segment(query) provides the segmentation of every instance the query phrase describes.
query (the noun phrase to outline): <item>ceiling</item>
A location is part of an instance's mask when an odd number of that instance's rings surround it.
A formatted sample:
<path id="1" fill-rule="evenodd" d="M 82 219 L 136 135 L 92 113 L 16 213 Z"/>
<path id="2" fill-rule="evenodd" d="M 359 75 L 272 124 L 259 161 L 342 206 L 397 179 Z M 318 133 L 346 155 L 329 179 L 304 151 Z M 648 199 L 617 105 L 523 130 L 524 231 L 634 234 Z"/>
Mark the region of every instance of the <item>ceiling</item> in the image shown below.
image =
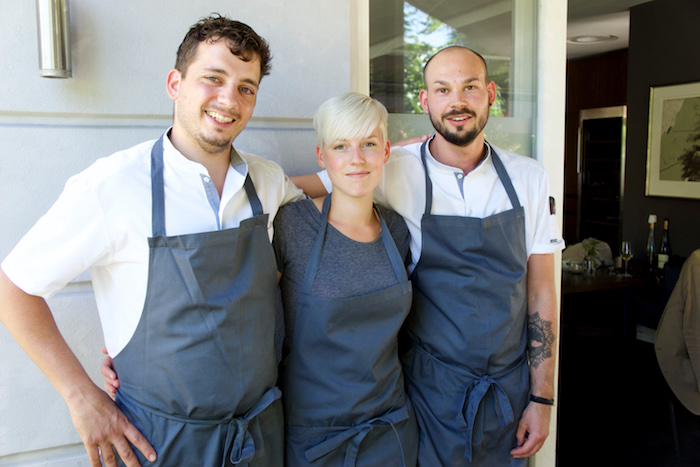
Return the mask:
<path id="1" fill-rule="evenodd" d="M 582 37 L 583 43 L 572 43 L 571 39 L 567 41 L 567 58 L 572 59 L 595 55 L 605 52 L 627 48 L 629 41 L 629 8 L 652 0 L 568 0 L 568 25 L 567 38 Z M 587 42 L 587 38 L 597 37 L 614 37 L 609 40 L 600 42 Z"/>
<path id="2" fill-rule="evenodd" d="M 517 0 L 406 0 L 414 7 L 464 33 L 467 38 L 474 38 L 473 43 L 467 45 L 479 51 L 487 58 L 509 60 L 512 54 L 512 19 Z M 567 58 L 571 59 L 595 55 L 605 52 L 627 48 L 629 33 L 629 9 L 633 6 L 653 0 L 568 0 L 568 25 L 567 38 L 583 37 L 584 43 L 573 43 L 567 40 Z M 404 0 L 375 0 L 370 3 L 370 11 L 372 38 L 370 54 L 373 58 L 382 55 L 402 55 L 404 26 L 401 20 Z M 594 43 L 590 40 L 595 36 L 609 37 L 607 41 Z"/>

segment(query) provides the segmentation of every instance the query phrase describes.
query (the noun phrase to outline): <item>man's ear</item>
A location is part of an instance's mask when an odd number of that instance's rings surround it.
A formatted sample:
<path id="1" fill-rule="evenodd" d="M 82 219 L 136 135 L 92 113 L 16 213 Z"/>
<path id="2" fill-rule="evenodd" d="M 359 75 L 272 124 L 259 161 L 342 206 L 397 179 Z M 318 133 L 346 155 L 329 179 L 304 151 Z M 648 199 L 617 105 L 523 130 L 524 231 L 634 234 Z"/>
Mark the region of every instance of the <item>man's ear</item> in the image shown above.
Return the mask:
<path id="1" fill-rule="evenodd" d="M 321 150 L 319 146 L 316 146 L 316 156 L 317 162 L 322 169 L 326 169 L 325 164 L 322 158 L 322 154 Z"/>
<path id="2" fill-rule="evenodd" d="M 427 91 L 426 89 L 422 89 L 419 94 L 419 101 L 424 113 L 429 115 L 429 108 L 427 100 Z"/>
<path id="3" fill-rule="evenodd" d="M 487 89 L 489 100 L 489 106 L 493 105 L 497 96 L 497 90 L 495 82 L 491 81 L 490 80 L 487 84 Z"/>
<path id="4" fill-rule="evenodd" d="M 181 72 L 176 69 L 172 69 L 169 73 L 167 77 L 166 85 L 166 89 L 169 96 L 172 100 L 176 100 L 178 96 L 179 92 L 179 86 L 181 82 L 182 78 Z"/>

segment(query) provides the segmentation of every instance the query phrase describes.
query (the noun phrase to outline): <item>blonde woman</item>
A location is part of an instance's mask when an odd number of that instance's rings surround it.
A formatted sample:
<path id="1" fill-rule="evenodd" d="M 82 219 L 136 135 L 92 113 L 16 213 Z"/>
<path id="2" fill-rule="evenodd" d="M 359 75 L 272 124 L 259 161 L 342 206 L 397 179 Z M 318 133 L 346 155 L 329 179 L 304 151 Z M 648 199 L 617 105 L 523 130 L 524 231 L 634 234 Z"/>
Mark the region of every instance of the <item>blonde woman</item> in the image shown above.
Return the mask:
<path id="1" fill-rule="evenodd" d="M 327 171 L 333 184 L 332 194 L 320 199 L 298 201 L 282 208 L 275 219 L 275 236 L 273 244 L 277 256 L 286 326 L 286 334 L 280 375 L 286 426 L 286 465 L 373 465 L 415 465 L 417 452 L 417 430 L 412 408 L 404 391 L 403 373 L 398 354 L 397 335 L 410 309 L 413 292 L 405 270 L 409 240 L 406 224 L 397 213 L 373 204 L 373 194 L 389 156 L 390 144 L 386 137 L 387 113 L 383 105 L 371 98 L 357 93 L 347 93 L 323 102 L 313 118 L 318 140 L 316 151 L 318 164 Z"/>

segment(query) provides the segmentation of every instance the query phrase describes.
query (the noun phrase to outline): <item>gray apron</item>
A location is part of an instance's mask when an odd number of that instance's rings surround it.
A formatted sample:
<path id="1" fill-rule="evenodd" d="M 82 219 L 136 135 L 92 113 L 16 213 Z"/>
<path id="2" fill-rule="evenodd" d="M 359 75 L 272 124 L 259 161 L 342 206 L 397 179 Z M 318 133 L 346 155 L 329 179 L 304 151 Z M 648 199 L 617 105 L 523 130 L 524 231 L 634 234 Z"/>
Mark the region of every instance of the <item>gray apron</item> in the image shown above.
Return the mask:
<path id="1" fill-rule="evenodd" d="M 116 403 L 127 417 L 146 437 L 158 454 L 157 466 L 283 465 L 283 417 L 279 389 L 275 388 L 277 373 L 274 338 L 276 279 L 276 263 L 267 232 L 267 220 L 249 175 L 244 184 L 254 216 L 241 222 L 239 228 L 169 237 L 165 236 L 165 222 L 163 168 L 163 136 L 152 148 L 151 163 L 153 237 L 148 239 L 150 251 L 147 293 L 141 319 L 133 336 L 127 345 L 113 360 L 120 382 Z M 152 465 L 136 449 L 141 465 Z"/>
<path id="2" fill-rule="evenodd" d="M 398 356 L 398 333 L 411 307 L 412 287 L 407 278 L 405 267 L 390 232 L 381 216 L 381 237 L 399 282 L 388 288 L 361 296 L 346 298 L 325 298 L 311 295 L 312 285 L 321 260 L 328 219 L 330 200 L 329 195 L 323 204 L 322 221 L 305 274 L 302 292 L 302 304 L 296 318 L 291 349 L 283 362 L 282 374 L 286 429 L 286 465 L 341 466 L 415 466 L 418 437 L 413 411 L 405 394 L 402 368 Z"/>
<path id="3" fill-rule="evenodd" d="M 412 311 L 407 322 L 407 331 L 412 346 L 403 358 L 408 393 L 414 405 L 420 433 L 419 464 L 429 466 L 483 465 L 488 466 L 525 465 L 527 459 L 513 459 L 509 452 L 516 444 L 516 431 L 520 416 L 527 403 L 529 388 L 529 372 L 526 358 L 527 330 L 526 272 L 527 258 L 523 209 L 504 166 L 495 151 L 491 151 L 493 164 L 514 208 L 482 219 L 468 217 L 431 215 L 432 187 L 426 162 L 426 142 L 421 149 L 426 181 L 426 204 L 421 223 L 422 239 L 421 256 L 411 277 L 415 291 Z"/>

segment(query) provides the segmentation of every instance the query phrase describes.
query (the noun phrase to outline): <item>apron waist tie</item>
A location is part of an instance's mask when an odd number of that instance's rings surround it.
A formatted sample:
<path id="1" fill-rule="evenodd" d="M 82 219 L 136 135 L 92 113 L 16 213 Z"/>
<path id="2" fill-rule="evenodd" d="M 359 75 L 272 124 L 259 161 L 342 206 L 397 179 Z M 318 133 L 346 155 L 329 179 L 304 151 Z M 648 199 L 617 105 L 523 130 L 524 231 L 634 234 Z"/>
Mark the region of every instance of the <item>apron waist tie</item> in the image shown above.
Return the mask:
<path id="1" fill-rule="evenodd" d="M 255 444 L 253 439 L 248 430 L 249 421 L 251 421 L 277 400 L 281 398 L 281 392 L 276 386 L 269 389 L 243 417 L 235 417 L 229 423 L 225 444 L 227 452 L 221 467 L 225 467 L 250 461 L 254 457 L 255 451 Z"/>
<path id="2" fill-rule="evenodd" d="M 194 419 L 165 413 L 125 396 L 123 391 L 120 392 L 120 397 L 125 403 L 134 405 L 153 415 L 183 423 L 198 425 L 219 425 L 228 424 L 227 433 L 225 443 L 227 453 L 221 467 L 225 467 L 250 461 L 255 453 L 255 446 L 254 441 L 248 430 L 248 426 L 251 421 L 277 400 L 281 398 L 281 391 L 276 387 L 269 388 L 249 411 L 244 416 L 219 419 Z"/>
<path id="3" fill-rule="evenodd" d="M 401 466 L 405 466 L 405 462 L 401 440 L 395 425 L 409 418 L 408 410 L 406 406 L 401 407 L 401 408 L 369 420 L 361 424 L 353 426 L 334 435 L 325 441 L 305 451 L 305 455 L 308 461 L 312 462 L 340 447 L 346 440 L 351 440 L 346 453 L 344 461 L 344 467 L 354 467 L 361 443 L 368 434 L 376 427 L 389 425 L 393 430 L 399 445 L 401 456 Z"/>
<path id="4" fill-rule="evenodd" d="M 467 430 L 465 455 L 465 459 L 470 462 L 472 461 L 472 441 L 476 415 L 481 402 L 487 393 L 489 389 L 493 388 L 496 400 L 496 411 L 502 427 L 514 421 L 514 413 L 511 404 L 507 395 L 498 382 L 488 375 L 485 375 L 472 381 L 466 389 L 462 404 L 461 410 L 457 413 L 456 420 L 459 426 Z"/>
<path id="5" fill-rule="evenodd" d="M 456 415 L 456 421 L 459 427 L 467 430 L 465 460 L 472 462 L 472 442 L 475 418 L 480 404 L 490 388 L 493 388 L 496 399 L 496 411 L 501 425 L 505 426 L 514 421 L 514 412 L 508 396 L 502 387 L 492 375 L 478 376 L 463 368 L 459 368 L 445 363 L 433 356 L 414 341 L 413 348 L 420 354 L 456 373 L 471 380 L 465 391 L 464 397 L 460 409 Z M 524 360 L 521 360 L 506 370 L 499 373 L 499 377 L 503 377 L 518 368 Z"/>

